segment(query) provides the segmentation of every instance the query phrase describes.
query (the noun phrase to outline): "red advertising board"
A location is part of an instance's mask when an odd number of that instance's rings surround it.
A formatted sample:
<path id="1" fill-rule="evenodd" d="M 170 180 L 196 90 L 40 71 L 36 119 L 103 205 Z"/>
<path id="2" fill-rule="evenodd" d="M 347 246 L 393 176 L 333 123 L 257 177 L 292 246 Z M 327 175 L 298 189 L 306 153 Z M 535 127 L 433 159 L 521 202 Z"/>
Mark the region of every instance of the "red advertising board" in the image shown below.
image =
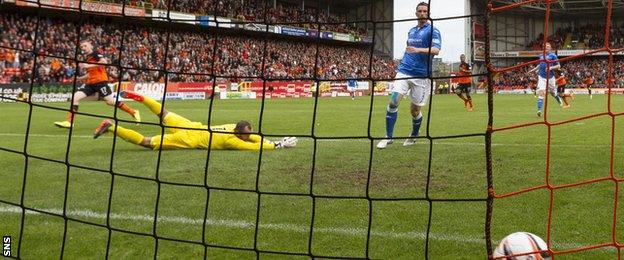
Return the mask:
<path id="1" fill-rule="evenodd" d="M 207 94 L 205 95 L 210 95 L 212 92 L 212 82 L 191 82 L 187 83 L 179 82 L 169 82 L 167 85 L 167 92 L 202 92 Z M 126 90 L 139 92 L 144 93 L 156 93 L 160 94 L 164 93 L 165 87 L 165 83 L 145 83 L 123 82 L 122 85 L 122 90 Z"/>
<path id="2" fill-rule="evenodd" d="M 311 97 L 312 95 L 311 86 L 314 84 L 310 81 L 295 82 L 289 81 L 268 81 L 265 83 L 261 81 L 255 81 L 241 84 L 240 91 L 250 91 L 255 92 L 257 97 L 260 98 L 262 97 L 263 87 L 266 86 L 266 92 L 269 96 L 273 98 L 288 97 Z"/>
<path id="3" fill-rule="evenodd" d="M 478 22 L 474 22 L 473 25 L 473 33 L 474 39 L 478 39 L 481 40 L 485 38 L 485 34 L 486 34 L 484 25 L 483 24 Z"/>
<path id="4" fill-rule="evenodd" d="M 227 91 L 232 93 L 236 92 L 247 93 L 251 92 L 255 93 L 256 98 L 262 98 L 263 92 L 266 98 L 290 98 L 313 97 L 314 82 L 310 81 L 269 81 L 265 82 L 259 81 L 245 82 L 239 83 L 237 87 L 232 87 L 228 80 L 223 82 L 217 82 L 217 92 Z M 191 82 L 187 83 L 179 82 L 168 82 L 166 90 L 168 99 L 183 99 L 210 98 L 213 91 L 213 82 Z M 165 83 L 144 83 L 124 82 L 120 85 L 122 90 L 134 91 L 158 99 L 162 99 L 165 88 Z M 347 89 L 346 84 L 339 82 L 321 82 L 320 92 L 322 97 L 326 92 L 331 96 L 346 96 L 350 93 Z M 357 91 L 362 93 L 371 92 L 370 91 Z M 384 92 L 385 88 L 379 91 Z"/>

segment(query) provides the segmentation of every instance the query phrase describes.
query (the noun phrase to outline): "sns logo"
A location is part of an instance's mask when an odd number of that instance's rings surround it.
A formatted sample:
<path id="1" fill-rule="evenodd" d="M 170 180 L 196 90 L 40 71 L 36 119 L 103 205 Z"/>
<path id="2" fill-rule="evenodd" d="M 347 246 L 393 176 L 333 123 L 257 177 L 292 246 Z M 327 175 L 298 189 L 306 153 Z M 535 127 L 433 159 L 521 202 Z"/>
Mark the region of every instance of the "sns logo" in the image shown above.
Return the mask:
<path id="1" fill-rule="evenodd" d="M 11 237 L 9 236 L 3 236 L 3 241 L 2 239 L 3 245 L 3 256 L 8 257 L 12 256 L 11 255 Z"/>

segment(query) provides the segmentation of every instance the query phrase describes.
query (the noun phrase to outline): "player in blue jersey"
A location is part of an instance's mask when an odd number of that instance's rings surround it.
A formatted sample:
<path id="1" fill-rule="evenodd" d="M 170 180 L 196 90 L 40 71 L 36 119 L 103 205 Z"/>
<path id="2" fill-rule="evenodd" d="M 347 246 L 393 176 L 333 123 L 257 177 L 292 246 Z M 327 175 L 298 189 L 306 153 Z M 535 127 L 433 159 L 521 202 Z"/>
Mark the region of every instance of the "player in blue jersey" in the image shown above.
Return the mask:
<path id="1" fill-rule="evenodd" d="M 386 148 L 388 144 L 392 144 L 393 131 L 397 119 L 399 103 L 402 96 L 406 95 L 410 89 L 412 124 L 413 128 L 409 138 L 402 144 L 405 146 L 413 145 L 418 134 L 423 118 L 421 109 L 426 103 L 431 92 L 431 80 L 428 78 L 432 76 L 432 61 L 434 56 L 440 53 L 441 45 L 441 39 L 440 32 L 428 22 L 429 14 L 429 4 L 422 2 L 417 5 L 416 11 L 416 15 L 418 19 L 418 25 L 409 30 L 406 50 L 398 69 L 394 84 L 391 89 L 390 99 L 387 107 L 386 120 L 386 139 L 381 140 L 377 145 L 377 148 L 382 149 Z"/>
<path id="2" fill-rule="evenodd" d="M 562 106 L 562 102 L 561 99 L 557 93 L 555 74 L 554 70 L 559 70 L 561 67 L 556 54 L 552 50 L 551 43 L 545 42 L 546 53 L 546 57 L 544 59 L 544 54 L 541 54 L 539 58 L 542 60 L 538 65 L 529 71 L 529 74 L 539 70 L 538 75 L 537 92 L 538 96 L 537 105 L 537 116 L 540 117 L 543 112 L 543 106 L 545 95 L 546 90 L 554 97 L 560 106 Z"/>
<path id="3" fill-rule="evenodd" d="M 352 98 L 352 100 L 354 100 L 356 95 L 356 91 L 358 84 L 357 80 L 355 79 L 356 77 L 355 73 L 352 73 L 347 79 L 347 90 L 349 91 Z"/>

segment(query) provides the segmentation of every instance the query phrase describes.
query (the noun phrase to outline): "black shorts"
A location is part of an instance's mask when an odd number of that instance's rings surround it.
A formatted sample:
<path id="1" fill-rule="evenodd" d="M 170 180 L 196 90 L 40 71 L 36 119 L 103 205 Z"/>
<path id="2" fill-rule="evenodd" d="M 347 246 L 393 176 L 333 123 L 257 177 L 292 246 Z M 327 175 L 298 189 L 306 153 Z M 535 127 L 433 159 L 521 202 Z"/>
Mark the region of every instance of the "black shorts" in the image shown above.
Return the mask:
<path id="1" fill-rule="evenodd" d="M 105 97 L 112 94 L 112 91 L 110 87 L 106 82 L 101 82 L 103 83 L 89 84 L 83 84 L 77 88 L 77 92 L 78 91 L 84 92 L 87 96 L 90 96 L 96 93 L 99 93 L 99 98 Z"/>
<path id="2" fill-rule="evenodd" d="M 470 93 L 471 91 L 471 84 L 469 83 L 460 83 L 456 89 L 455 92 L 458 93 Z"/>
<path id="3" fill-rule="evenodd" d="M 557 88 L 557 92 L 560 96 L 561 95 L 565 93 L 565 89 L 566 85 L 561 85 L 563 86 L 558 86 Z"/>

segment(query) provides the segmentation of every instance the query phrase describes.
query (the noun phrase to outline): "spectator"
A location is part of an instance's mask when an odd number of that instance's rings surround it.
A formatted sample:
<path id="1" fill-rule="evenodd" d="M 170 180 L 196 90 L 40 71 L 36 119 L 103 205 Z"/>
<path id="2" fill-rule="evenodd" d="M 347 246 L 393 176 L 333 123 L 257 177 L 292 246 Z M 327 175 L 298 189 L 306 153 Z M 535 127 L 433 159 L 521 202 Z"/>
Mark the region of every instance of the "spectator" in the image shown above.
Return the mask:
<path id="1" fill-rule="evenodd" d="M 595 88 L 602 88 L 607 87 L 609 75 L 608 70 L 608 60 L 604 58 L 584 58 L 560 63 L 567 81 L 567 85 L 573 87 L 582 87 L 584 76 L 588 73 L 594 76 L 595 84 Z M 531 82 L 537 80 L 530 77 L 527 72 L 527 67 L 502 73 L 500 78 L 496 81 L 495 88 L 500 89 L 525 89 Z M 612 70 L 615 81 L 614 87 L 624 87 L 624 59 L 615 57 Z"/>
<path id="2" fill-rule="evenodd" d="M 108 57 L 112 64 L 119 64 L 124 67 L 122 74 L 116 66 L 106 66 L 112 81 L 118 80 L 144 82 L 164 82 L 163 68 L 171 72 L 168 80 L 177 82 L 210 81 L 210 75 L 222 77 L 258 77 L 284 79 L 311 79 L 315 77 L 324 80 L 343 79 L 353 72 L 359 78 L 369 77 L 370 46 L 356 46 L 352 44 L 334 45 L 321 43 L 318 49 L 319 53 L 317 61 L 316 45 L 294 40 L 266 39 L 262 37 L 219 35 L 217 43 L 212 35 L 203 33 L 178 31 L 170 33 L 167 47 L 167 32 L 161 29 L 128 25 L 124 29 L 113 23 L 83 23 L 79 29 L 76 24 L 58 19 L 40 18 L 46 29 L 38 33 L 38 52 L 41 57 L 49 55 L 58 57 L 37 60 L 36 82 L 72 82 L 76 71 L 73 59 L 84 61 L 84 54 L 76 54 L 77 28 L 81 33 L 81 38 L 92 40 L 100 53 Z M 0 27 L 9 28 L 0 35 L 3 46 L 10 46 L 22 50 L 2 49 L 3 66 L 18 69 L 10 72 L 12 82 L 29 82 L 34 58 L 32 54 L 36 16 L 14 14 L 0 15 Z M 373 55 L 372 77 L 379 79 L 389 79 L 393 77 L 396 66 L 394 62 Z M 122 38 L 126 44 L 121 48 Z M 266 48 L 266 58 L 262 57 Z"/>

